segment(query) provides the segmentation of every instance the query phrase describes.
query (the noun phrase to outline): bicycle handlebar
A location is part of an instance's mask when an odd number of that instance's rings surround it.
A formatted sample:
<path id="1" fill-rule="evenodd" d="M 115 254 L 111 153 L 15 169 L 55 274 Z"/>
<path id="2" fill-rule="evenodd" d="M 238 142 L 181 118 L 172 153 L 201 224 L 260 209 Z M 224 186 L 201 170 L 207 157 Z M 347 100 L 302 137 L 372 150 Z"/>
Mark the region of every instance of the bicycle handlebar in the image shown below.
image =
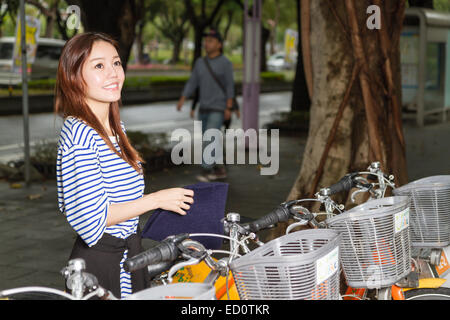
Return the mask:
<path id="1" fill-rule="evenodd" d="M 175 260 L 178 256 L 180 251 L 177 246 L 181 242 L 189 237 L 189 234 L 185 233 L 174 236 L 169 236 L 156 246 L 137 255 L 128 259 L 124 263 L 124 267 L 125 271 L 130 272 L 143 268 L 149 265 L 156 264 L 163 262 L 170 262 Z"/>
<path id="2" fill-rule="evenodd" d="M 252 232 L 257 232 L 279 222 L 283 222 L 288 220 L 291 214 L 288 207 L 282 205 L 278 205 L 273 211 L 266 215 L 256 220 L 249 223 L 243 225 L 243 227 Z"/>
<path id="3" fill-rule="evenodd" d="M 353 178 L 359 173 L 350 173 L 348 174 L 347 174 L 343 177 L 336 183 L 328 187 L 328 195 L 333 195 L 344 191 L 348 191 L 352 189 L 352 188 L 356 186 L 356 183 Z"/>
<path id="4" fill-rule="evenodd" d="M 147 266 L 148 270 L 148 274 L 150 278 L 151 280 L 165 271 L 169 270 L 173 265 L 174 263 L 174 261 L 165 261 L 155 264 L 151 264 Z"/>

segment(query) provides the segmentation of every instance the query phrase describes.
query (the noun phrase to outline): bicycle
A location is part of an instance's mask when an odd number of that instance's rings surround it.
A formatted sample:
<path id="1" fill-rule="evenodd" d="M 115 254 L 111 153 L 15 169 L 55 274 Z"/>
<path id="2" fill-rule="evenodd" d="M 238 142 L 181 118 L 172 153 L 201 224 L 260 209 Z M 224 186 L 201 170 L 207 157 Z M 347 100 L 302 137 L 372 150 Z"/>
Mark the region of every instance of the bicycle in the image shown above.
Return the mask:
<path id="1" fill-rule="evenodd" d="M 93 275 L 84 271 L 86 267 L 86 265 L 83 259 L 73 259 L 68 262 L 68 265 L 61 270 L 61 274 L 65 277 L 67 287 L 73 291 L 70 294 L 61 290 L 52 288 L 37 286 L 29 286 L 4 290 L 0 291 L 0 299 L 8 299 L 17 295 L 26 295 L 31 299 L 40 299 L 42 294 L 44 294 L 45 299 L 86 300 L 96 297 L 106 300 L 116 300 L 113 294 L 109 291 L 99 286 L 98 283 L 97 278 Z"/>
<path id="2" fill-rule="evenodd" d="M 342 191 L 348 191 L 355 187 L 359 189 L 350 196 L 354 202 L 355 194 L 361 192 L 369 192 L 371 196 L 369 200 L 384 199 L 385 192 L 387 187 L 395 188 L 392 175 L 388 176 L 383 173 L 380 168 L 379 163 L 375 162 L 369 166 L 368 171 L 352 173 L 346 175 L 337 183 L 327 188 L 321 189 L 316 195 L 316 199 L 311 199 L 295 200 L 288 203 L 291 211 L 303 212 L 303 221 L 291 224 L 287 229 L 287 234 L 296 227 L 308 224 L 313 228 L 325 228 L 327 223 L 316 221 L 318 215 L 325 214 L 328 220 L 336 216 L 334 212 L 336 209 L 341 215 L 345 206 L 336 204 L 330 197 L 332 195 Z M 398 300 L 407 299 L 411 299 L 419 297 L 450 298 L 450 289 L 441 287 L 446 279 L 428 278 L 418 279 L 419 274 L 417 270 L 422 271 L 417 265 L 417 261 L 412 259 L 413 264 L 409 270 L 408 264 L 404 264 L 403 274 L 397 275 L 398 281 L 391 281 L 393 286 L 387 286 L 381 287 L 381 283 L 377 284 L 380 288 L 376 291 L 376 296 L 380 299 L 393 299 Z M 366 299 L 369 288 L 361 288 L 357 289 L 350 286 L 343 297 L 346 299 Z M 306 201 L 318 201 L 325 205 L 325 213 L 312 214 L 304 207 L 299 204 Z M 400 222 L 399 227 L 399 232 L 406 229 L 405 221 L 409 216 L 409 211 L 405 211 L 407 207 L 406 201 L 403 197 L 403 204 L 396 214 Z M 448 263 L 441 257 L 441 264 L 438 263 L 437 253 L 434 256 L 422 257 L 421 261 L 430 264 L 438 264 L 439 270 L 448 270 Z M 369 252 L 376 262 L 377 258 L 380 265 L 390 261 L 385 257 L 390 255 L 382 250 L 379 252 Z M 369 206 L 377 206 L 376 202 L 369 203 L 350 210 L 350 214 Z M 287 221 L 288 217 L 274 216 L 269 224 L 283 221 Z M 408 246 L 410 242 L 407 236 L 403 240 L 404 245 Z M 374 180 L 378 182 L 371 183 L 367 180 Z M 386 200 L 379 200 L 379 202 L 386 202 Z M 403 231 L 404 235 L 409 232 Z M 360 176 L 367 175 L 366 178 Z M 293 216 L 298 219 L 298 215 Z M 258 221 L 254 223 L 258 226 Z M 409 255 L 407 251 L 406 258 Z"/>
<path id="3" fill-rule="evenodd" d="M 419 275 L 423 275 L 428 279 L 416 279 L 416 281 L 426 281 L 428 285 L 435 287 L 425 291 L 410 290 L 406 293 L 406 297 L 410 299 L 425 298 L 440 298 L 450 294 L 450 288 L 440 286 L 450 279 L 450 266 L 447 258 L 450 253 L 450 213 L 449 209 L 450 199 L 450 175 L 445 175 L 428 177 L 416 180 L 393 190 L 394 195 L 404 195 L 410 197 L 411 213 L 411 244 Z"/>
<path id="4" fill-rule="evenodd" d="M 385 299 L 391 298 L 396 299 L 439 298 L 450 298 L 450 288 L 440 287 L 445 283 L 446 279 L 438 278 L 444 275 L 448 275 L 449 267 L 445 252 L 450 250 L 449 246 L 443 249 L 444 245 L 449 243 L 440 243 L 440 248 L 435 248 L 427 251 L 419 249 L 419 253 L 415 259 L 412 259 L 412 272 L 406 277 L 390 288 L 381 290 L 381 296 Z M 359 189 L 352 194 L 351 198 L 354 203 L 355 193 L 370 191 L 371 195 L 369 200 L 380 199 L 384 197 L 387 185 L 392 188 L 394 194 L 411 196 L 404 191 L 405 189 L 428 193 L 433 192 L 429 182 L 436 179 L 435 177 L 425 178 L 396 189 L 393 181 L 394 177 L 385 175 L 380 169 L 379 163 L 375 162 L 370 165 L 367 172 L 359 172 L 346 175 L 336 184 L 328 188 L 321 189 L 319 196 L 329 196 L 342 191 L 349 191 L 355 187 Z M 444 233 L 448 240 L 448 221 L 450 217 L 447 207 L 444 205 L 450 196 L 450 179 L 447 175 L 447 184 L 438 186 L 442 193 L 446 192 L 444 199 L 440 204 L 441 208 L 437 206 L 428 211 L 436 212 L 441 210 L 441 219 L 447 222 L 443 224 L 444 228 L 441 227 L 441 234 Z M 366 287 L 357 289 L 349 286 L 346 295 L 347 299 L 366 299 L 368 291 Z M 357 176 L 362 174 L 366 174 L 368 178 L 378 180 L 379 183 L 369 184 L 367 179 L 362 179 Z M 422 208 L 420 195 L 416 195 L 416 200 L 412 199 L 410 203 L 415 203 L 418 208 Z M 420 221 L 412 226 L 420 227 L 427 219 L 415 219 Z M 335 215 L 325 206 L 328 220 Z M 433 239 L 434 233 L 425 235 L 425 232 L 421 234 L 423 240 L 426 237 Z M 439 223 L 432 221 L 432 226 L 439 230 Z M 412 245 L 414 248 L 414 239 L 412 239 Z M 373 188 L 378 185 L 379 189 Z M 405 215 L 409 218 L 409 213 Z M 432 270 L 429 272 L 423 272 L 428 270 Z M 415 185 L 414 189 L 411 185 Z M 420 244 L 416 246 L 420 248 Z"/>
<path id="5" fill-rule="evenodd" d="M 212 285 L 220 276 L 228 277 L 231 271 L 240 299 L 337 299 L 339 294 L 339 247 L 340 237 L 336 232 L 329 230 L 304 230 L 284 236 L 263 244 L 249 228 L 256 231 L 269 227 L 273 221 L 290 216 L 290 212 L 283 210 L 276 210 L 261 218 L 257 223 L 241 225 L 237 223 L 238 213 L 228 214 L 227 219 L 235 230 L 234 237 L 225 237 L 234 243 L 229 251 L 224 251 L 230 256 L 217 261 L 211 258 L 210 253 L 223 251 L 199 249 L 198 243 L 194 247 L 198 252 L 197 256 L 193 255 L 185 250 L 192 243 L 186 237 L 211 235 L 212 236 L 222 236 L 211 234 L 192 234 L 183 236 L 189 245 L 183 244 L 180 248 L 179 241 L 173 241 L 182 235 L 169 237 L 155 247 L 125 261 L 124 266 L 126 270 L 133 271 L 151 265 L 159 265 L 164 262 L 173 263 L 180 254 L 186 261 L 173 265 L 167 273 L 168 284 L 147 289 L 137 293 L 131 298 L 144 299 L 162 298 L 177 299 L 185 298 L 184 293 L 202 284 L 196 283 L 172 283 L 173 275 L 182 267 L 189 265 L 195 265 L 204 260 L 211 270 L 203 283 L 210 286 L 205 288 L 211 298 L 214 294 L 214 289 Z M 246 242 L 237 240 L 240 235 L 256 243 L 259 247 L 250 251 Z M 306 283 L 304 274 L 317 274 Z M 238 253 L 238 248 L 242 248 L 246 254 L 242 255 Z M 315 270 L 320 264 L 319 272 Z"/>
<path id="6" fill-rule="evenodd" d="M 167 289 L 163 286 L 153 287 L 157 291 L 165 291 L 173 289 L 189 292 L 189 288 L 194 288 L 196 292 L 204 292 L 209 298 L 211 293 L 215 294 L 216 299 L 232 299 L 239 299 L 233 280 L 229 281 L 230 271 L 225 273 L 223 269 L 226 264 L 223 259 L 217 260 L 212 257 L 211 253 L 231 254 L 233 258 L 242 256 L 236 250 L 240 247 L 245 248 L 245 252 L 251 252 L 245 241 L 252 239 L 259 246 L 265 245 L 257 237 L 255 233 L 250 232 L 239 225 L 239 230 L 246 230 L 244 235 L 239 232 L 229 231 L 238 228 L 239 214 L 229 214 L 223 221 L 231 236 L 211 234 L 183 234 L 169 237 L 155 247 L 125 261 L 124 266 L 126 270 L 131 271 L 148 266 L 149 276 L 156 282 L 161 281 L 164 285 L 180 278 L 179 270 L 184 268 L 200 266 L 204 262 L 203 268 L 209 268 L 209 274 L 203 278 L 196 278 L 197 282 L 204 282 L 200 285 L 193 282 L 187 283 L 169 284 Z M 84 271 L 86 267 L 84 259 L 74 259 L 69 261 L 67 266 L 61 272 L 66 280 L 66 286 L 71 292 L 70 294 L 61 290 L 45 287 L 30 286 L 0 291 L 0 299 L 21 294 L 32 294 L 32 298 L 42 297 L 35 294 L 46 294 L 48 298 L 60 298 L 72 300 L 86 300 L 94 297 L 105 300 L 118 300 L 113 294 L 99 285 L 96 277 Z M 232 251 L 218 250 L 206 250 L 200 243 L 188 239 L 189 236 L 211 236 L 220 237 L 230 240 Z M 257 230 L 269 227 L 272 223 L 274 214 L 277 218 L 280 212 L 278 208 L 266 216 L 256 221 L 259 225 L 254 225 L 253 229 Z M 287 218 L 290 214 L 286 206 L 280 206 Z M 139 297 L 148 296 L 150 291 L 146 291 L 132 297 Z M 195 256 L 189 255 L 189 251 L 197 251 L 203 254 Z M 189 260 L 175 264 L 181 252 L 181 258 Z M 214 284 L 218 289 L 211 290 L 210 286 Z"/>
<path id="7" fill-rule="evenodd" d="M 204 283 L 179 283 L 160 286 L 142 290 L 127 297 L 122 300 L 147 299 L 215 299 L 215 293 L 214 284 L 220 275 L 224 275 L 226 263 L 221 260 L 214 260 L 211 255 L 212 250 L 206 250 L 202 244 L 189 238 L 189 233 L 169 237 L 156 246 L 126 261 L 126 269 L 132 271 L 147 266 L 152 262 L 156 264 L 153 269 L 153 274 L 159 273 L 169 264 L 173 264 L 180 254 L 187 260 L 171 266 L 168 275 L 169 283 L 177 270 L 187 265 L 194 264 L 205 261 L 212 271 Z M 57 289 L 33 286 L 10 289 L 0 291 L 0 299 L 22 294 L 39 293 L 44 293 L 51 296 L 72 300 L 88 300 L 94 298 L 105 300 L 120 300 L 108 290 L 100 286 L 96 277 L 89 273 L 85 272 L 86 265 L 83 259 L 74 259 L 69 261 L 67 266 L 60 271 L 65 278 L 67 287 L 71 292 L 70 294 Z"/>
<path id="8" fill-rule="evenodd" d="M 314 229 L 326 228 L 326 221 L 317 221 L 316 217 L 323 213 L 310 213 L 301 203 L 307 201 L 318 201 L 325 205 L 327 220 L 338 216 L 333 213 L 336 209 L 341 215 L 344 207 L 335 203 L 330 196 L 338 192 L 349 190 L 354 187 L 358 188 L 357 192 L 369 192 L 373 201 L 379 199 L 383 202 L 386 186 L 394 186 L 393 177 L 384 175 L 373 163 L 367 172 L 348 174 L 336 184 L 320 190 L 316 195 L 316 199 L 307 199 L 295 200 L 283 203 L 266 216 L 246 224 L 240 224 L 240 216 L 236 213 L 229 213 L 223 221 L 226 231 L 231 236 L 215 235 L 227 238 L 231 241 L 229 254 L 233 257 L 239 257 L 239 249 L 243 252 L 244 256 L 251 252 L 248 246 L 248 241 L 252 240 L 258 248 L 265 246 L 256 235 L 258 231 L 270 227 L 279 222 L 287 221 L 292 217 L 298 222 L 291 224 L 286 231 L 287 235 L 297 226 L 308 224 Z M 447 288 L 439 288 L 444 279 L 440 279 L 439 283 L 434 279 L 422 279 L 416 287 L 410 285 L 413 280 L 409 280 L 401 284 L 397 282 L 390 287 L 379 288 L 376 295 L 379 299 L 432 298 L 450 298 Z M 103 299 L 115 299 L 112 295 L 103 289 L 96 286 L 92 278 L 83 274 L 82 268 L 78 267 L 65 272 L 68 277 L 68 288 L 70 282 L 72 288 L 81 287 L 90 291 L 87 297 L 99 296 Z M 149 271 L 155 275 L 159 275 L 170 267 L 166 280 L 173 280 L 177 270 L 184 267 L 196 265 L 206 259 L 193 258 L 180 264 L 173 265 L 178 255 L 172 252 L 168 258 L 161 259 L 156 265 L 152 265 L 156 260 L 149 259 L 146 263 L 151 265 Z M 228 278 L 230 274 L 228 269 L 224 269 L 226 265 L 230 266 L 232 261 L 215 260 L 210 257 L 208 267 L 221 271 L 205 278 L 210 283 L 213 278 L 215 283 L 221 277 L 225 277 L 225 291 L 230 299 L 230 288 Z M 348 292 L 341 298 L 348 299 L 367 299 L 368 288 L 356 289 L 348 288 L 359 292 Z M 177 239 L 176 235 L 151 250 L 162 256 L 161 248 L 166 248 L 166 254 L 171 252 L 167 247 L 172 239 Z M 375 258 L 386 261 L 387 254 L 380 252 L 375 254 Z M 78 292 L 85 292 L 80 289 L 74 291 L 77 299 L 87 298 Z M 60 291 L 62 297 L 69 298 L 73 297 Z M 369 183 L 369 179 L 376 179 L 377 183 Z M 209 294 L 217 292 L 209 287 Z M 91 283 L 86 286 L 80 279 Z M 41 292 L 50 292 L 47 287 Z M 196 234 L 190 236 L 204 236 L 204 234 Z M 148 258 L 148 251 L 142 255 Z M 178 241 L 174 241 L 173 245 L 178 245 Z M 163 290 L 162 286 L 154 290 Z M 349 210 L 357 211 L 358 207 Z M 365 178 L 359 176 L 366 173 Z M 368 204 L 375 205 L 376 201 Z M 400 216 L 405 217 L 404 211 Z M 413 261 L 413 266 L 417 263 Z M 0 295 L 6 293 L 2 291 Z"/>
<path id="9" fill-rule="evenodd" d="M 288 220 L 291 215 L 295 216 L 295 210 L 301 210 L 308 213 L 309 218 L 307 223 L 311 224 L 313 228 L 323 227 L 323 224 L 315 220 L 316 214 L 313 215 L 299 204 L 305 201 L 319 201 L 325 205 L 327 218 L 329 219 L 335 216 L 333 211 L 338 210 L 342 215 L 343 206 L 335 203 L 331 200 L 330 196 L 336 193 L 356 187 L 359 189 L 352 194 L 352 201 L 354 201 L 355 194 L 361 192 L 369 192 L 371 196 L 371 200 L 380 199 L 384 197 L 387 186 L 394 188 L 393 177 L 385 175 L 380 169 L 379 163 L 372 163 L 366 172 L 358 172 L 346 175 L 337 183 L 327 188 L 323 188 L 316 195 L 316 199 L 307 199 L 290 201 L 282 204 L 272 213 L 249 224 L 244 227 L 238 224 L 239 220 L 239 215 L 235 213 L 228 214 L 225 220 L 225 230 L 229 230 L 230 236 L 239 237 L 248 237 L 253 240 L 257 245 L 261 245 L 254 233 L 249 236 L 248 230 L 256 232 L 264 228 L 269 227 L 275 223 Z M 403 289 L 396 285 L 378 290 L 377 295 L 380 299 L 386 299 L 392 297 L 395 299 L 404 299 L 403 292 L 413 291 L 403 282 Z M 344 298 L 366 299 L 367 289 L 354 289 L 350 286 Z M 436 286 L 436 282 L 431 283 L 429 279 L 415 285 L 419 289 L 423 289 Z M 288 233 L 297 226 L 306 224 L 304 222 L 291 224 L 286 231 Z M 240 247 L 245 255 L 250 252 L 247 246 L 241 244 Z M 401 275 L 397 276 L 399 281 L 404 274 L 409 274 L 410 270 L 407 266 Z M 382 260 L 384 253 L 374 253 L 378 260 Z M 236 244 L 231 243 L 233 247 L 230 251 L 236 251 Z M 411 278 L 405 283 L 412 287 Z M 369 179 L 378 181 L 374 183 L 369 183 Z M 404 217 L 406 213 L 403 211 L 400 216 Z M 366 179 L 360 175 L 367 175 Z M 409 243 L 408 238 L 404 241 Z"/>

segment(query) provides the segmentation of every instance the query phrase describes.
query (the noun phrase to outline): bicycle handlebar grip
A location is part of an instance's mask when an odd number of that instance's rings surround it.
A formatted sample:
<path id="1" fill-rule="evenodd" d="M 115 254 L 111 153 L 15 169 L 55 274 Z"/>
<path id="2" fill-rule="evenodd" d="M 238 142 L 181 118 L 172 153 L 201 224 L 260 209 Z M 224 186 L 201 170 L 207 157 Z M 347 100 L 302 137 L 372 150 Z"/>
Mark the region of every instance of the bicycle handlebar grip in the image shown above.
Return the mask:
<path id="1" fill-rule="evenodd" d="M 250 231 L 254 232 L 258 232 L 258 231 L 268 227 L 276 223 L 286 221 L 289 219 L 290 215 L 289 210 L 280 205 L 271 212 L 265 216 L 258 219 L 248 224 Z"/>
<path id="2" fill-rule="evenodd" d="M 347 174 L 336 183 L 327 188 L 329 191 L 329 195 L 331 195 L 339 193 L 343 191 L 348 191 L 354 187 L 355 185 L 353 178 L 355 174 Z"/>
<path id="3" fill-rule="evenodd" d="M 173 261 L 165 261 L 155 264 L 148 265 L 148 274 L 150 278 L 151 279 L 170 269 L 174 263 Z"/>
<path id="4" fill-rule="evenodd" d="M 161 243 L 154 247 L 135 256 L 128 259 L 124 262 L 124 267 L 125 271 L 130 272 L 140 269 L 152 264 L 157 264 L 161 262 L 170 261 L 174 261 L 178 257 L 179 251 L 176 245 L 188 237 L 188 234 L 180 234 L 182 235 L 172 236 L 167 238 L 161 242 Z"/>

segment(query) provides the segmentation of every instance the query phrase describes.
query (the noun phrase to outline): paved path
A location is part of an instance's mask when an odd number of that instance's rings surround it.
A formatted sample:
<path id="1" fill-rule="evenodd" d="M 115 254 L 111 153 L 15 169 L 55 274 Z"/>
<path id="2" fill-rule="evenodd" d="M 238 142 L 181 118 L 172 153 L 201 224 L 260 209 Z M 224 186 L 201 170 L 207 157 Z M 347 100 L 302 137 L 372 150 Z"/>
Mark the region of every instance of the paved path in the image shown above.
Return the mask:
<path id="1" fill-rule="evenodd" d="M 193 122 L 189 115 L 191 102 L 188 101 L 181 112 L 176 111 L 176 105 L 177 101 L 169 101 L 155 103 L 125 106 L 121 108 L 121 118 L 124 122 L 128 130 L 139 130 L 143 132 L 165 132 L 169 133 L 178 128 L 184 128 L 193 131 Z M 23 119 L 21 115 L 1 116 L 0 119 L 0 158 L 0 162 L 6 163 L 8 161 L 23 158 Z M 31 146 L 43 140 L 51 141 L 57 139 L 62 125 L 62 119 L 52 113 L 30 114 L 30 142 Z M 291 92 L 279 92 L 281 93 L 261 94 L 260 103 L 259 121 L 260 125 L 271 121 L 271 113 L 291 110 L 290 107 Z M 233 126 L 238 128 L 241 123 L 234 115 Z M 242 106 L 242 97 L 238 97 L 238 101 Z"/>

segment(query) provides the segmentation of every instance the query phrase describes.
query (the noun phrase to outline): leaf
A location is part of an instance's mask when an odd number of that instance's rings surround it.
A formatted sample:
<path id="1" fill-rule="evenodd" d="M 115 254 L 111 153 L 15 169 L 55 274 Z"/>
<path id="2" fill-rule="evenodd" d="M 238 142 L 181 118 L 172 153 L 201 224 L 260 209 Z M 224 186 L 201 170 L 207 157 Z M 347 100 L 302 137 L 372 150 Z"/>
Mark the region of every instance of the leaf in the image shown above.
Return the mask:
<path id="1" fill-rule="evenodd" d="M 27 198 L 30 200 L 34 200 L 42 198 L 42 194 L 30 194 L 32 195 L 28 195 Z"/>

